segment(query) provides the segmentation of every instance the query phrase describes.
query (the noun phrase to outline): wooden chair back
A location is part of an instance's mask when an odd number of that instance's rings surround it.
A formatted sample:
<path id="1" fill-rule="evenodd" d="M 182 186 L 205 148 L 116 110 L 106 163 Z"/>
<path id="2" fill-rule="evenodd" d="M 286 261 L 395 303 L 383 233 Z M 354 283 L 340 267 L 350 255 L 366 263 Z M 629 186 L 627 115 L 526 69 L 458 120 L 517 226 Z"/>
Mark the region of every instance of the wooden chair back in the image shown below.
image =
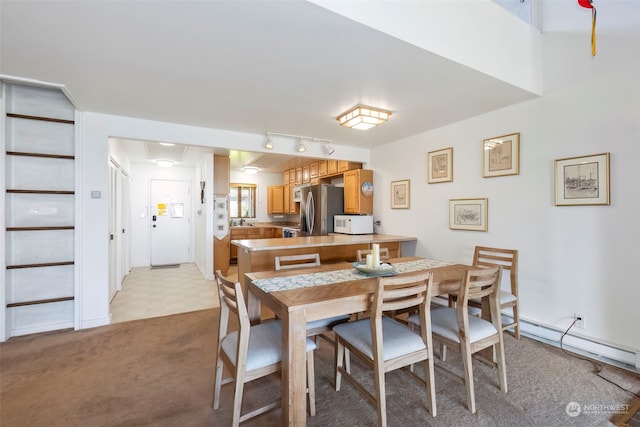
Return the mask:
<path id="1" fill-rule="evenodd" d="M 319 253 L 314 253 L 310 254 L 295 255 L 285 256 L 275 256 L 275 269 L 278 270 L 298 268 L 304 268 L 320 266 L 321 265 Z"/>
<path id="2" fill-rule="evenodd" d="M 239 342 L 241 345 L 246 341 L 248 344 L 250 323 L 248 314 L 240 283 L 231 281 L 225 278 L 222 274 L 220 270 L 216 270 L 216 278 L 218 286 L 220 299 L 220 313 L 219 343 L 227 334 L 227 330 L 231 313 L 235 316 L 239 326 Z"/>
<path id="3" fill-rule="evenodd" d="M 496 248 L 480 246 L 476 246 L 474 251 L 473 266 L 480 267 L 489 267 L 502 266 L 503 270 L 509 271 L 510 283 L 510 290 L 513 295 L 517 297 L 518 295 L 518 250 Z"/>
<path id="4" fill-rule="evenodd" d="M 476 299 L 488 298 L 491 317 L 491 321 L 497 331 L 502 331 L 500 311 L 500 289 L 502 266 L 491 267 L 465 270 L 457 297 L 457 304 L 456 304 L 459 329 L 463 336 L 469 336 L 469 322 L 468 318 L 469 314 L 469 300 Z"/>

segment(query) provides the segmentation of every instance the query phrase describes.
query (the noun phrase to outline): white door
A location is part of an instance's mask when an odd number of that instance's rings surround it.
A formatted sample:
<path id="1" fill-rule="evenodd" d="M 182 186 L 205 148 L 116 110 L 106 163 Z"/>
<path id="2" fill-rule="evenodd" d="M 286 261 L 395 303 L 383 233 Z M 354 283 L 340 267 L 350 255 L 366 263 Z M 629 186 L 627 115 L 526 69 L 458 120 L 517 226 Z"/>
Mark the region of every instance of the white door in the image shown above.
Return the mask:
<path id="1" fill-rule="evenodd" d="M 155 180 L 151 179 L 151 246 L 150 250 L 151 256 L 151 265 L 155 266 L 191 262 L 191 195 L 189 181 L 166 180 Z"/>
<path id="2" fill-rule="evenodd" d="M 118 170 L 116 165 L 112 162 L 110 162 L 109 185 L 110 183 L 109 199 L 109 276 L 108 280 L 109 284 L 109 301 L 111 301 L 115 295 L 118 289 L 118 279 L 117 275 L 118 265 L 118 255 L 116 242 L 117 234 L 117 221 L 118 209 L 117 202 L 118 196 L 117 191 L 118 185 L 117 187 Z"/>

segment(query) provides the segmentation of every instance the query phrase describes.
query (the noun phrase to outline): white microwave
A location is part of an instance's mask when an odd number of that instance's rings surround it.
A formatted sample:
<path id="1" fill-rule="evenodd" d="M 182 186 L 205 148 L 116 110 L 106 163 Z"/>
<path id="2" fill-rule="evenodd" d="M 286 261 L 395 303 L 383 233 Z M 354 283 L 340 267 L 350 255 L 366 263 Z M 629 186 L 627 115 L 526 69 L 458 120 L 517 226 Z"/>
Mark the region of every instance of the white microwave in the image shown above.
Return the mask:
<path id="1" fill-rule="evenodd" d="M 302 188 L 306 187 L 306 185 L 303 185 L 299 186 L 295 186 L 293 190 L 293 196 L 294 202 L 301 202 L 302 200 Z"/>
<path id="2" fill-rule="evenodd" d="M 373 217 L 370 215 L 334 215 L 334 233 L 351 234 L 353 235 L 358 234 L 373 234 Z"/>

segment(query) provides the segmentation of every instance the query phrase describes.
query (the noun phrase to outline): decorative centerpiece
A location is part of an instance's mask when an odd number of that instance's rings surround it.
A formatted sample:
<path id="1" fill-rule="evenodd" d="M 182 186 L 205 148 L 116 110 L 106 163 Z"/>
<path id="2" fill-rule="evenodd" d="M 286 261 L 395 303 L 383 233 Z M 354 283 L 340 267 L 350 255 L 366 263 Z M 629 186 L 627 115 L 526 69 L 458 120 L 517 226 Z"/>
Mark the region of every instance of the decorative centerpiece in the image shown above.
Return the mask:
<path id="1" fill-rule="evenodd" d="M 365 274 L 375 276 L 391 276 L 396 274 L 396 273 L 393 267 L 390 263 L 381 263 L 380 258 L 380 248 L 378 243 L 372 245 L 372 249 L 371 253 L 366 255 L 366 263 L 353 263 L 354 267 L 359 271 Z"/>

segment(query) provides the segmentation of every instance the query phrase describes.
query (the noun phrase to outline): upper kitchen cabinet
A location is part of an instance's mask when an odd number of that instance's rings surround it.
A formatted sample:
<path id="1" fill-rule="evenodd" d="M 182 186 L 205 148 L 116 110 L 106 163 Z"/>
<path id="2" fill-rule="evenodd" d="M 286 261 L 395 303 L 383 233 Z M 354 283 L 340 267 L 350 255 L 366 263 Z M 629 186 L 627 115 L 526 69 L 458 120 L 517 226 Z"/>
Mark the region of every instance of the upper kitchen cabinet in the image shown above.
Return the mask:
<path id="1" fill-rule="evenodd" d="M 344 212 L 347 214 L 366 214 L 373 215 L 373 171 L 364 169 L 349 170 L 344 172 Z"/>
<path id="2" fill-rule="evenodd" d="M 280 186 L 268 186 L 267 203 L 267 214 L 280 214 L 284 213 L 284 190 L 285 186 L 280 185 Z"/>
<path id="3" fill-rule="evenodd" d="M 230 161 L 228 156 L 214 155 L 214 175 L 213 184 L 214 194 L 219 195 L 228 195 L 229 191 L 230 177 Z"/>

